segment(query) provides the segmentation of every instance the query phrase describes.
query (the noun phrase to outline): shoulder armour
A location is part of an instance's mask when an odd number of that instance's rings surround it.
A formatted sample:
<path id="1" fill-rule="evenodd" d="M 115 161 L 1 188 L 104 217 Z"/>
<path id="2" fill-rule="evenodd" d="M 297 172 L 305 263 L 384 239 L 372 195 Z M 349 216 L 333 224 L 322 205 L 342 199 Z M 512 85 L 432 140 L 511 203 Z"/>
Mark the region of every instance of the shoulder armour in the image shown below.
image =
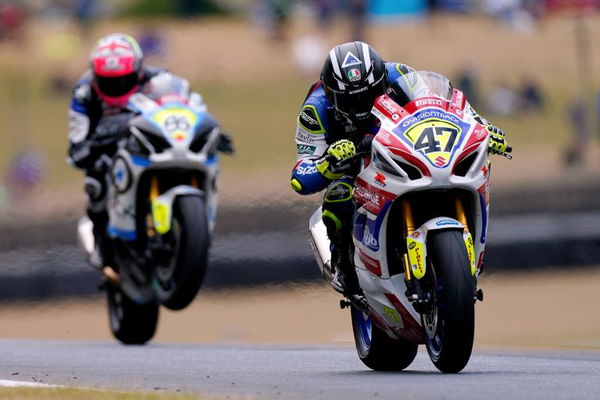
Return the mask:
<path id="1" fill-rule="evenodd" d="M 90 103 L 92 94 L 91 86 L 89 82 L 83 82 L 79 81 L 73 89 L 72 94 L 73 99 L 77 101 L 77 102 L 81 104 L 85 104 Z"/>
<path id="2" fill-rule="evenodd" d="M 298 116 L 298 124 L 306 130 L 314 134 L 321 134 L 325 133 L 325 130 L 316 108 L 315 105 L 309 104 L 303 105 L 303 107 Z"/>

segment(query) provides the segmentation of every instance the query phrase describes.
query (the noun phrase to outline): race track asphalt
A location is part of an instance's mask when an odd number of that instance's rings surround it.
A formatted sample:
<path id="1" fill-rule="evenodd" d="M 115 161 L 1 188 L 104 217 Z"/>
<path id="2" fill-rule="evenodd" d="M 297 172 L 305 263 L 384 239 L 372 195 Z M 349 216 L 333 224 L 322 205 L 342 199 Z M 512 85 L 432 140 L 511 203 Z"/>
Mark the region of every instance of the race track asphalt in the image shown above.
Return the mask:
<path id="1" fill-rule="evenodd" d="M 264 399 L 558 399 L 598 399 L 600 391 L 600 352 L 555 351 L 475 350 L 468 367 L 459 375 L 445 375 L 436 371 L 423 348 L 413 363 L 405 372 L 381 373 L 369 370 L 359 360 L 353 347 L 337 346 L 203 344 L 191 345 L 155 343 L 145 346 L 125 346 L 110 342 L 41 341 L 25 340 L 0 340 L 0 379 L 101 388 L 178 391 L 224 396 Z"/>

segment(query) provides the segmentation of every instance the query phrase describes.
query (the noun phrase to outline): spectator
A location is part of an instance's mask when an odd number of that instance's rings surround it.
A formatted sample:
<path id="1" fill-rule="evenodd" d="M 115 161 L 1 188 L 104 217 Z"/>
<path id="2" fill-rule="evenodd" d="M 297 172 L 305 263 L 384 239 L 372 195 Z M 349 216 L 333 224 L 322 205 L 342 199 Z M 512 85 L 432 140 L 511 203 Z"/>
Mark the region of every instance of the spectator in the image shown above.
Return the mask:
<path id="1" fill-rule="evenodd" d="M 526 78 L 523 82 L 523 85 L 521 89 L 521 110 L 526 112 L 529 111 L 538 112 L 542 110 L 544 106 L 544 100 L 541 88 L 539 86 L 533 79 Z"/>
<path id="2" fill-rule="evenodd" d="M 573 100 L 569 108 L 569 121 L 571 126 L 572 140 L 570 145 L 565 154 L 565 159 L 564 159 L 566 166 L 571 167 L 582 164 L 584 156 L 585 147 L 588 141 L 589 124 L 588 113 L 586 107 L 586 103 L 584 98 L 580 97 Z"/>
<path id="3" fill-rule="evenodd" d="M 519 95 L 506 84 L 500 83 L 495 86 L 489 98 L 489 107 L 492 112 L 498 115 L 505 115 L 503 116 L 513 115 L 517 110 L 519 103 Z"/>

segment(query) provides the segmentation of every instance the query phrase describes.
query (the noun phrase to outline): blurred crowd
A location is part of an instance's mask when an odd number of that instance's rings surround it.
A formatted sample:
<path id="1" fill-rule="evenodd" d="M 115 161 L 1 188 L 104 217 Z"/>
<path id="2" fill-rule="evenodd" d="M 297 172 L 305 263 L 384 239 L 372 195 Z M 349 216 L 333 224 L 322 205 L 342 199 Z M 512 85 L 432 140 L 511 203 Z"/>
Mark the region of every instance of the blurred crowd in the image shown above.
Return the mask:
<path id="1" fill-rule="evenodd" d="M 600 0 L 309 0 L 101 0 L 0 0 L 0 42 L 14 42 L 18 44 L 24 40 L 24 28 L 30 20 L 40 18 L 72 20 L 79 28 L 78 35 L 63 33 L 42 38 L 48 55 L 50 76 L 47 87 L 50 93 L 67 96 L 76 76 L 62 68 L 92 31 L 95 22 L 102 18 L 125 14 L 134 16 L 152 14 L 186 17 L 216 13 L 248 16 L 265 34 L 266 39 L 282 45 L 289 45 L 295 58 L 302 61 L 297 64 L 309 76 L 314 77 L 322 62 L 324 41 L 317 35 L 326 35 L 337 19 L 348 21 L 347 40 L 368 40 L 368 25 L 382 19 L 399 16 L 399 20 L 410 19 L 417 20 L 448 13 L 459 14 L 480 14 L 496 20 L 508 29 L 526 32 L 534 30 L 541 20 L 558 12 L 578 10 L 581 14 L 600 9 Z M 532 76 L 524 76 L 516 86 L 514 82 L 498 82 L 484 93 L 480 87 L 478 71 L 466 68 L 453 77 L 454 83 L 466 93 L 472 104 L 490 115 L 513 117 L 546 112 L 549 100 L 542 84 Z M 8 163 L 8 169 L 0 179 L 0 208 L 9 196 L 23 197 L 44 178 L 45 157 L 29 143 L 24 143 Z M 594 106 L 590 106 L 584 93 L 573 94 L 565 113 L 572 132 L 572 139 L 564 155 L 565 165 L 581 165 L 587 143 L 591 140 L 600 111 L 600 93 Z M 168 50 L 168 44 L 158 26 L 147 25 L 134 33 L 147 57 L 164 57 Z M 312 19 L 316 35 L 291 38 L 289 33 L 290 21 L 297 16 Z"/>

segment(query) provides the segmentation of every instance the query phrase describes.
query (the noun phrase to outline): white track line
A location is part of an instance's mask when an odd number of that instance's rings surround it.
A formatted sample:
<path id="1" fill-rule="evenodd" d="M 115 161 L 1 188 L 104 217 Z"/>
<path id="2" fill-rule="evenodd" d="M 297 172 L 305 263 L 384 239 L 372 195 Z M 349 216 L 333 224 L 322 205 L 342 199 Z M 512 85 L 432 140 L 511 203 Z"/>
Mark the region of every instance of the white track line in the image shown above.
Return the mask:
<path id="1" fill-rule="evenodd" d="M 19 381 L 5 380 L 0 380 L 0 386 L 3 387 L 22 387 L 45 388 L 57 388 L 62 387 L 59 385 L 54 385 L 42 383 L 32 382 Z"/>

